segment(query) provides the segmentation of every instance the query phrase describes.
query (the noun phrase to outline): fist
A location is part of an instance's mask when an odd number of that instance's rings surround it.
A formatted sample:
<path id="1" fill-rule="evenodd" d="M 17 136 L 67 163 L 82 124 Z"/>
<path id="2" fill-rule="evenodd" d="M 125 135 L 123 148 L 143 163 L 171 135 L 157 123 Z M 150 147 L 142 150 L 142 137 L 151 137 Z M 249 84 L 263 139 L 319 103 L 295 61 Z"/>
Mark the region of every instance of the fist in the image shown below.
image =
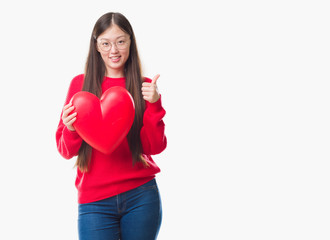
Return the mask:
<path id="1" fill-rule="evenodd" d="M 72 103 L 68 103 L 70 104 L 65 105 L 63 109 L 62 120 L 64 124 L 70 131 L 75 131 L 75 128 L 71 125 L 76 121 L 76 117 L 77 113 L 75 112 L 71 114 L 70 113 L 74 110 L 74 106 L 72 106 Z"/>
<path id="2" fill-rule="evenodd" d="M 151 83 L 145 82 L 142 85 L 142 91 L 143 99 L 151 103 L 154 103 L 158 101 L 160 97 L 159 92 L 157 86 L 157 81 L 160 76 L 158 73 L 154 78 L 153 78 Z"/>

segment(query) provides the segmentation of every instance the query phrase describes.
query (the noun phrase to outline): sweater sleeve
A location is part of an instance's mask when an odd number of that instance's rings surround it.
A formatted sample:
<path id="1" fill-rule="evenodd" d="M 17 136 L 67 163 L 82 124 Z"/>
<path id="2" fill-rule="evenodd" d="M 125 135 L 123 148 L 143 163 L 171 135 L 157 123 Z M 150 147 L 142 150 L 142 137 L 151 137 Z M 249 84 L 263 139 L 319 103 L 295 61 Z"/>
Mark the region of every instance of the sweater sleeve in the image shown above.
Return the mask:
<path id="1" fill-rule="evenodd" d="M 146 100 L 146 107 L 143 118 L 143 125 L 141 129 L 140 135 L 143 151 L 143 153 L 149 155 L 153 155 L 161 153 L 165 149 L 167 145 L 167 139 L 165 135 L 165 125 L 163 121 L 163 117 L 165 116 L 166 112 L 162 106 L 162 102 L 161 97 L 158 101 L 154 103 L 150 103 Z"/>
<path id="2" fill-rule="evenodd" d="M 79 149 L 82 143 L 82 139 L 78 134 L 76 131 L 70 131 L 64 124 L 62 120 L 62 116 L 63 112 L 62 111 L 56 134 L 56 138 L 57 148 L 59 152 L 65 159 L 69 159 L 77 155 L 78 155 Z M 81 91 L 82 87 L 83 79 L 83 75 L 77 75 L 71 82 L 64 105 L 68 104 L 70 101 L 73 95 L 78 92 Z"/>

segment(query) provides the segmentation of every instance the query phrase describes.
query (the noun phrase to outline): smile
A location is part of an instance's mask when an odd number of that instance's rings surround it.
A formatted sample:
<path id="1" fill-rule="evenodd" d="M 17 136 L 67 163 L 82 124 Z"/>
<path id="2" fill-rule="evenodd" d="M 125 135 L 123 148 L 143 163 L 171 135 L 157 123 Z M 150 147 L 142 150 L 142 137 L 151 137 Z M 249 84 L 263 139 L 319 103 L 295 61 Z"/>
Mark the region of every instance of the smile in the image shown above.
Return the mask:
<path id="1" fill-rule="evenodd" d="M 111 61 L 114 62 L 118 62 L 120 60 L 121 56 L 113 56 L 115 57 L 110 57 Z"/>

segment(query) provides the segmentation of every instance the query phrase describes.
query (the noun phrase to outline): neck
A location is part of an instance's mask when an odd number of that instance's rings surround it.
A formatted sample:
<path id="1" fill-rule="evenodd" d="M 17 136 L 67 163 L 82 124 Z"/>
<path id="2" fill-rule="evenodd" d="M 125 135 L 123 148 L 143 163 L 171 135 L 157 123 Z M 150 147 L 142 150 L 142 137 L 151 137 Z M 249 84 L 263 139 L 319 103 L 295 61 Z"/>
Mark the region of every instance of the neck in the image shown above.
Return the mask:
<path id="1" fill-rule="evenodd" d="M 107 77 L 112 78 L 122 78 L 126 75 L 124 75 L 124 70 L 122 69 L 107 69 L 106 74 Z"/>

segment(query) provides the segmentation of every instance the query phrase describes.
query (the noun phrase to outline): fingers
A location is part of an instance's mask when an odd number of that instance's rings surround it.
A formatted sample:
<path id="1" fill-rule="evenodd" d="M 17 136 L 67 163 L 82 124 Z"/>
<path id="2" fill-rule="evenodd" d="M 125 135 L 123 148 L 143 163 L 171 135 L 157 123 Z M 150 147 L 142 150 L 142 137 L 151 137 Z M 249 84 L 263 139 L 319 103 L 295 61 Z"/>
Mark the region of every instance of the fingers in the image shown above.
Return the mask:
<path id="1" fill-rule="evenodd" d="M 75 120 L 77 115 L 76 111 L 75 113 L 72 114 L 63 119 L 63 123 L 66 125 L 70 124 L 71 126 L 72 124 L 69 123 L 73 121 L 71 120 Z"/>
<path id="2" fill-rule="evenodd" d="M 142 89 L 141 87 L 142 93 L 146 92 L 144 93 L 149 92 L 153 92 L 157 91 L 157 85 L 153 83 L 145 82 L 142 83 Z"/>
<path id="3" fill-rule="evenodd" d="M 157 81 L 160 76 L 160 74 L 158 74 L 155 76 L 154 77 L 150 83 L 148 82 L 143 82 L 142 85 L 142 91 L 154 91 L 157 87 Z"/>
<path id="4" fill-rule="evenodd" d="M 142 83 L 142 89 L 141 87 L 143 98 L 143 99 L 151 103 L 157 102 L 160 97 L 157 86 L 156 82 L 160 75 L 158 73 L 153 79 L 151 83 L 147 82 Z"/>
<path id="5" fill-rule="evenodd" d="M 64 118 L 68 116 L 70 113 L 71 112 L 73 111 L 74 107 L 72 107 L 74 106 L 70 107 L 67 109 L 63 111 L 63 116 Z"/>
<path id="6" fill-rule="evenodd" d="M 142 89 L 141 87 L 142 92 L 151 92 L 155 91 L 156 87 L 155 85 L 150 85 L 150 82 L 149 85 L 145 84 L 147 85 L 142 85 Z"/>
<path id="7" fill-rule="evenodd" d="M 151 101 L 151 97 L 149 96 L 143 95 L 143 99 L 150 102 Z"/>
<path id="8" fill-rule="evenodd" d="M 74 110 L 74 106 L 72 106 L 72 103 L 66 104 L 63 108 L 62 120 L 64 125 L 66 125 L 69 130 L 74 131 L 75 131 L 74 127 L 72 125 L 76 120 L 77 113 L 75 112 L 71 114 L 70 113 Z"/>
<path id="9" fill-rule="evenodd" d="M 143 94 L 143 99 L 151 103 L 153 103 L 157 102 L 160 97 L 158 94 L 145 94 L 144 96 Z"/>
<path id="10" fill-rule="evenodd" d="M 63 107 L 63 110 L 65 110 L 72 106 L 72 103 L 71 102 L 69 103 Z"/>
<path id="11" fill-rule="evenodd" d="M 65 124 L 70 130 L 74 130 L 73 126 L 72 126 L 75 121 L 76 121 L 76 117 L 77 113 L 75 113 L 71 115 L 67 118 L 68 123 L 67 121 L 67 124 Z"/>
<path id="12" fill-rule="evenodd" d="M 147 82 L 143 82 L 142 85 L 142 87 L 148 87 L 148 88 L 152 86 L 156 86 L 156 84 L 151 83 Z"/>
<path id="13" fill-rule="evenodd" d="M 66 116 L 74 109 L 74 106 L 71 105 L 73 104 L 71 103 L 68 104 L 63 107 L 63 116 L 67 117 Z"/>
<path id="14" fill-rule="evenodd" d="M 62 119 L 67 117 L 70 113 L 71 112 L 73 111 L 74 107 L 75 106 L 69 106 L 69 104 L 64 106 L 63 111 Z"/>

